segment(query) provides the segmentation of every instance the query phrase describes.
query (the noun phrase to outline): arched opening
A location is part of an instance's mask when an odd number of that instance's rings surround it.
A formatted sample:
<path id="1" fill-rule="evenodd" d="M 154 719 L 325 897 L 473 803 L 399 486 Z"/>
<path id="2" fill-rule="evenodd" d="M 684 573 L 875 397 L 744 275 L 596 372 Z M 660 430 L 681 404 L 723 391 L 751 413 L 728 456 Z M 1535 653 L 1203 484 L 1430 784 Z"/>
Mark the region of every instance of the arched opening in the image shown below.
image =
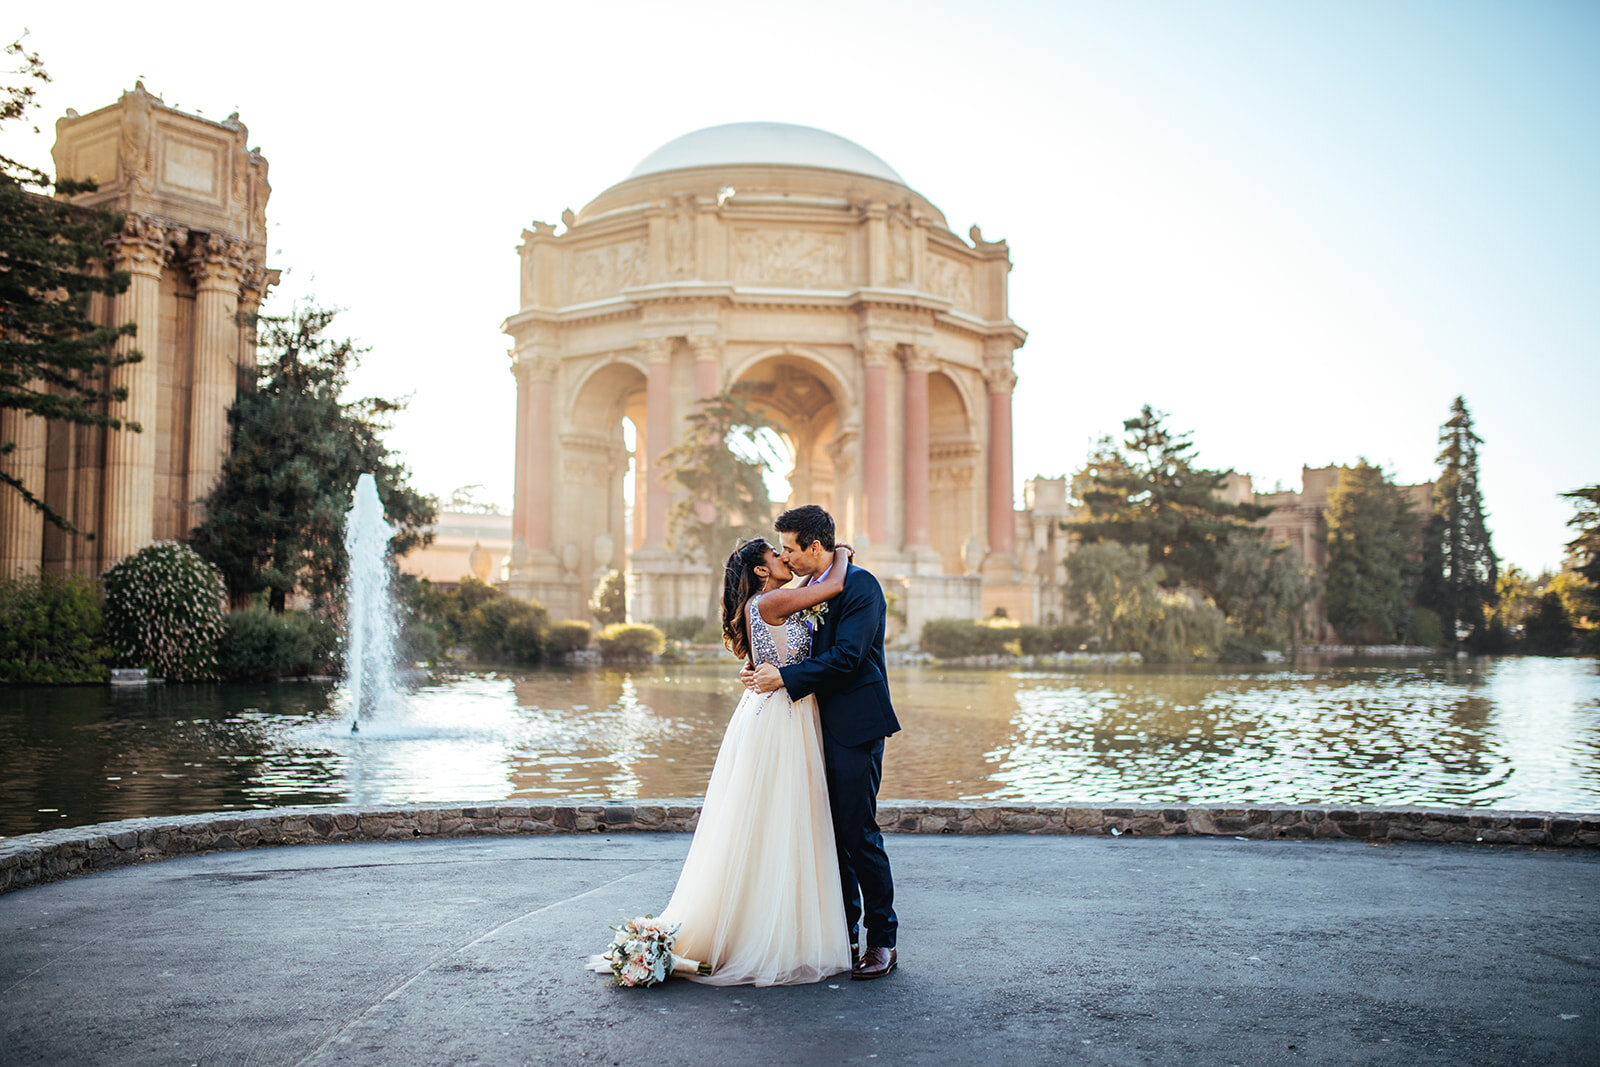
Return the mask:
<path id="1" fill-rule="evenodd" d="M 982 454 L 973 420 L 955 382 L 943 372 L 932 372 L 928 381 L 929 435 L 929 538 L 940 557 L 946 574 L 963 574 L 969 569 L 964 550 L 974 535 L 982 546 L 984 525 L 977 485 Z"/>
<path id="2" fill-rule="evenodd" d="M 645 435 L 645 377 L 634 365 L 615 361 L 593 372 L 582 382 L 566 414 L 560 437 L 560 458 L 555 471 L 534 474 L 560 479 L 559 508 L 553 517 L 555 548 L 570 576 L 587 584 L 605 570 L 625 568 L 627 555 L 642 541 L 643 497 L 649 490 L 640 474 L 639 457 Z"/>
<path id="3" fill-rule="evenodd" d="M 774 500 L 786 507 L 801 503 L 817 503 L 840 517 L 840 505 L 851 497 L 846 487 L 840 485 L 838 465 L 830 446 L 837 434 L 840 407 L 830 386 L 807 357 L 784 352 L 755 362 L 740 373 L 736 385 L 760 414 L 774 425 L 774 429 L 754 435 L 760 458 L 784 462 L 788 471 L 780 469 L 767 478 Z"/>

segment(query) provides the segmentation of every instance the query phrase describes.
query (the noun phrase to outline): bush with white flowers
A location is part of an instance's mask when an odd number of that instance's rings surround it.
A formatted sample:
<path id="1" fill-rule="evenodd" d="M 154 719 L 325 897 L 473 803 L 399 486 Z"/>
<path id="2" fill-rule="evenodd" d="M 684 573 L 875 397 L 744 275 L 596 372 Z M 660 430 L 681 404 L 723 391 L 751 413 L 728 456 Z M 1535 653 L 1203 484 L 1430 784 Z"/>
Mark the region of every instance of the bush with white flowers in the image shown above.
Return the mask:
<path id="1" fill-rule="evenodd" d="M 150 544 L 107 570 L 103 578 L 105 597 L 104 616 L 106 638 L 121 665 L 146 668 L 152 676 L 172 681 L 208 680 L 217 677 L 217 648 L 224 629 L 225 584 L 219 570 L 187 546 L 171 540 Z"/>

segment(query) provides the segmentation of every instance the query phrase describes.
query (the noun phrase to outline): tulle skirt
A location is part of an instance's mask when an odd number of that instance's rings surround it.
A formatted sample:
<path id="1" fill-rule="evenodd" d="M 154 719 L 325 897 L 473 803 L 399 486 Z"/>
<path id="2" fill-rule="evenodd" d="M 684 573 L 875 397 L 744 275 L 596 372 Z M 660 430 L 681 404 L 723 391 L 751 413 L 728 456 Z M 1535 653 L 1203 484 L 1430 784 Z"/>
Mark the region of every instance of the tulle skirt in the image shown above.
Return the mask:
<path id="1" fill-rule="evenodd" d="M 745 693 L 731 718 L 718 753 L 690 850 L 662 920 L 680 924 L 675 953 L 711 965 L 712 974 L 692 979 L 710 985 L 787 985 L 812 983 L 850 968 L 849 944 L 823 762 L 819 714 L 814 696 L 792 702 L 784 688 L 768 694 Z"/>

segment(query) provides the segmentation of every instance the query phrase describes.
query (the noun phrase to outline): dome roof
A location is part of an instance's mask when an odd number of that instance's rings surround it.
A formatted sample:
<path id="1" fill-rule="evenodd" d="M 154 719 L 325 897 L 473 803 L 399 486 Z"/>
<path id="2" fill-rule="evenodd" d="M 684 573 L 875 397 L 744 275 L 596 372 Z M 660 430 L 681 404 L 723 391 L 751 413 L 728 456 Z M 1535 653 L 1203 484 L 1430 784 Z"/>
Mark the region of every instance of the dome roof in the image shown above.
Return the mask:
<path id="1" fill-rule="evenodd" d="M 813 127 L 771 122 L 745 122 L 708 127 L 675 138 L 646 156 L 627 177 L 631 179 L 681 169 L 736 165 L 802 166 L 858 173 L 904 185 L 904 179 L 878 156 L 846 138 Z"/>

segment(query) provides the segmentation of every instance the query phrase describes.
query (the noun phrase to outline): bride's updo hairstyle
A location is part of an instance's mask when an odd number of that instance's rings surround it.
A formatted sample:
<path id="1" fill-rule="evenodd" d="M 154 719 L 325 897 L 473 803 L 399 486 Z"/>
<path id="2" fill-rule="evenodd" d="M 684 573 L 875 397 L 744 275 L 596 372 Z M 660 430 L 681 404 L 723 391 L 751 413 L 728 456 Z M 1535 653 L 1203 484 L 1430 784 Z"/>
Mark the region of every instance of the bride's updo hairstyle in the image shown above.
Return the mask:
<path id="1" fill-rule="evenodd" d="M 749 660 L 750 649 L 746 603 L 759 590 L 765 581 L 755 573 L 755 567 L 762 564 L 770 546 L 762 537 L 740 542 L 725 563 L 723 602 L 723 636 L 725 646 L 736 655 Z"/>

